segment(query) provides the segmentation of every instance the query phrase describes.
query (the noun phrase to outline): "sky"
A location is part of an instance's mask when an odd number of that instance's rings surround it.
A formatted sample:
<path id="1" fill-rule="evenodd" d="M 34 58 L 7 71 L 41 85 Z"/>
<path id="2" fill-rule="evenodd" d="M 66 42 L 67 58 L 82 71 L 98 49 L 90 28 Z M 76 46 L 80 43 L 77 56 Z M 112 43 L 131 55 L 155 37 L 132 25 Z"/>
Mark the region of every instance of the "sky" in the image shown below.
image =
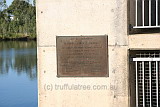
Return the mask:
<path id="1" fill-rule="evenodd" d="M 6 0 L 7 4 L 7 6 L 10 6 L 13 1 L 14 0 Z M 30 0 L 30 3 L 33 4 L 33 0 Z"/>
<path id="2" fill-rule="evenodd" d="M 11 4 L 13 0 L 6 0 L 7 4 L 7 6 L 11 5 Z"/>

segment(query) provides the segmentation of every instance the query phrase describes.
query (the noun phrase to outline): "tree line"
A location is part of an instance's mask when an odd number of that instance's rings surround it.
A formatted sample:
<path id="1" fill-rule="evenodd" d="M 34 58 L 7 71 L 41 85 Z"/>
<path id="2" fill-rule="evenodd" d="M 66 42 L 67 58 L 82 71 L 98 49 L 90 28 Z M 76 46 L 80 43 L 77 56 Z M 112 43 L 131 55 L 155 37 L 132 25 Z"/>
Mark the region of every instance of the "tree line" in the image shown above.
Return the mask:
<path id="1" fill-rule="evenodd" d="M 0 0 L 0 38 L 14 38 L 25 37 L 29 37 L 33 38 L 36 37 L 36 15 L 35 0 L 34 0 L 32 4 L 30 0 L 14 0 L 10 6 L 7 6 L 6 1 L 7 0 Z"/>

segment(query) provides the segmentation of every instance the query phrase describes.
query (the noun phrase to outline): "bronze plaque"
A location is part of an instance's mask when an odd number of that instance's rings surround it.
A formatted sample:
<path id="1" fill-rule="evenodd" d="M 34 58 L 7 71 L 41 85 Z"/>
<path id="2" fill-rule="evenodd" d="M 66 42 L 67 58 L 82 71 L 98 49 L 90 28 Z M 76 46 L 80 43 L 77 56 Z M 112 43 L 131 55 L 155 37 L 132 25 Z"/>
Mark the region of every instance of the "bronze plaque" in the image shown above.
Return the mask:
<path id="1" fill-rule="evenodd" d="M 57 36 L 57 59 L 57 69 L 58 77 L 100 77 L 104 77 L 108 76 L 108 36 Z"/>

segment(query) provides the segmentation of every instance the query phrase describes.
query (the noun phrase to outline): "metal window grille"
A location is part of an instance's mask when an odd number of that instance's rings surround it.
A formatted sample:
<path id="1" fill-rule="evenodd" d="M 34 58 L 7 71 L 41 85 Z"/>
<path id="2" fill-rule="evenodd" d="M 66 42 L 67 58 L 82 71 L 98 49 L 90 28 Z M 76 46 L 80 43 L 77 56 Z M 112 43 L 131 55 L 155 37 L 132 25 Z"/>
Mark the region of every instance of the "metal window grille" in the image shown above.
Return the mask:
<path id="1" fill-rule="evenodd" d="M 160 107 L 160 100 L 159 102 L 160 94 L 160 57 L 160 53 L 138 53 L 140 54 L 136 54 L 136 58 L 133 58 L 133 61 L 135 61 L 136 71 L 136 107 Z"/>
<path id="2" fill-rule="evenodd" d="M 159 28 L 160 26 L 160 0 L 135 0 L 135 26 L 134 24 L 133 28 Z"/>

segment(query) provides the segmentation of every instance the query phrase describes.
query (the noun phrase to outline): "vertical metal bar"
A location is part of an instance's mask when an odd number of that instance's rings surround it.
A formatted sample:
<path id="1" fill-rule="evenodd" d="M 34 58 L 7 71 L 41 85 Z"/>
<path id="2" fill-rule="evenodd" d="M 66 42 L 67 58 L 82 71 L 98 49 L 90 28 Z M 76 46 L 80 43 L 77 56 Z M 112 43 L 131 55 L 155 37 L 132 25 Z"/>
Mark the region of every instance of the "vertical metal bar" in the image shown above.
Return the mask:
<path id="1" fill-rule="evenodd" d="M 149 26 L 151 26 L 151 0 L 149 0 Z"/>
<path id="2" fill-rule="evenodd" d="M 158 85 L 159 87 L 158 82 L 158 61 L 156 61 L 156 85 L 157 97 L 157 107 L 159 107 L 159 103 L 158 105 L 159 100 L 159 96 L 158 89 L 159 89 Z"/>
<path id="3" fill-rule="evenodd" d="M 152 107 L 152 80 L 150 79 L 152 79 L 151 66 L 151 61 L 149 61 L 149 71 L 150 83 L 150 107 Z"/>
<path id="4" fill-rule="evenodd" d="M 142 61 L 142 65 L 143 75 L 143 107 L 145 107 L 145 72 L 144 65 L 144 61 Z"/>
<path id="5" fill-rule="evenodd" d="M 142 21 L 144 27 L 144 0 L 142 0 Z"/>
<path id="6" fill-rule="evenodd" d="M 158 0 L 156 0 L 156 26 L 158 26 Z"/>
<path id="7" fill-rule="evenodd" d="M 136 63 L 136 107 L 138 107 L 138 73 L 137 60 Z"/>
<path id="8" fill-rule="evenodd" d="M 136 13 L 135 17 L 136 21 L 136 26 L 135 24 L 136 28 L 138 24 L 137 25 L 138 21 L 137 22 L 138 17 L 138 0 L 136 0 Z"/>

